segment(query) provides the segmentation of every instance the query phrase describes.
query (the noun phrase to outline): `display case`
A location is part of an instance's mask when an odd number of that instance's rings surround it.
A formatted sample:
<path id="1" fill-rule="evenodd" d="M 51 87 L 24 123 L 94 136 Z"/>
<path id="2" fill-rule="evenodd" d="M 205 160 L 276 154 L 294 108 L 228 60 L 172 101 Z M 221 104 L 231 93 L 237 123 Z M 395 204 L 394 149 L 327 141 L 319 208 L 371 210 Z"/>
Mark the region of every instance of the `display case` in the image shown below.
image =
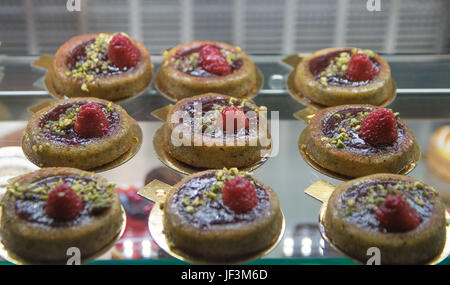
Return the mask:
<path id="1" fill-rule="evenodd" d="M 318 217 L 321 204 L 303 192 L 320 178 L 338 186 L 342 181 L 331 178 L 311 168 L 303 159 L 299 152 L 298 137 L 307 124 L 292 115 L 305 107 L 288 93 L 285 82 L 288 74 L 292 71 L 291 67 L 281 62 L 286 55 L 249 55 L 264 75 L 264 86 L 254 99 L 257 104 L 267 106 L 269 111 L 278 111 L 279 129 L 278 154 L 271 158 L 254 172 L 255 177 L 271 187 L 278 194 L 286 223 L 284 236 L 278 246 L 265 256 L 249 263 L 266 265 L 275 264 L 354 264 L 354 262 L 337 252 L 321 238 L 318 226 Z M 172 170 L 159 161 L 153 149 L 152 140 L 154 133 L 163 124 L 150 113 L 155 110 L 172 103 L 159 93 L 152 84 L 142 95 L 119 103 L 133 118 L 137 120 L 143 131 L 143 143 L 137 155 L 121 166 L 101 173 L 106 178 L 117 183 L 123 205 L 127 213 L 127 225 L 124 234 L 113 249 L 98 259 L 89 263 L 96 264 L 182 264 L 183 262 L 171 257 L 157 246 L 148 231 L 148 214 L 153 204 L 135 193 L 154 178 L 173 185 L 184 176 Z M 450 62 L 450 55 L 385 55 L 391 67 L 392 74 L 397 86 L 397 97 L 388 107 L 400 113 L 413 132 L 421 148 L 422 152 L 419 163 L 409 175 L 433 186 L 443 192 L 450 193 L 450 185 L 437 176 L 427 165 L 427 156 L 430 137 L 439 127 L 450 124 L 450 84 L 449 80 Z M 22 134 L 27 121 L 32 115 L 30 108 L 48 100 L 55 100 L 45 89 L 44 82 L 45 71 L 31 66 L 38 57 L 0 56 L 0 147 L 21 146 Z M 163 56 L 153 54 L 152 60 L 156 71 L 159 67 Z M 447 258 L 442 264 L 450 264 Z"/>

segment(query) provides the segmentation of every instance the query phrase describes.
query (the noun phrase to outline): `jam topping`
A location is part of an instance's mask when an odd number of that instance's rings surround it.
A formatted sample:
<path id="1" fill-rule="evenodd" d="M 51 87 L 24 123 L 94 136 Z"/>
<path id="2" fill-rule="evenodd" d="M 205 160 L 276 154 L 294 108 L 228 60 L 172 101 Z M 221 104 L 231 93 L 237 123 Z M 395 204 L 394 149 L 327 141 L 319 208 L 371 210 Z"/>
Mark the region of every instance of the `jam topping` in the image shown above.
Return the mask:
<path id="1" fill-rule="evenodd" d="M 216 77 L 226 75 L 232 73 L 240 68 L 243 64 L 241 50 L 237 47 L 233 50 L 215 47 L 211 45 L 202 45 L 204 46 L 195 47 L 183 50 L 164 63 L 165 65 L 172 64 L 176 69 L 180 71 L 196 77 Z M 167 50 L 164 54 L 167 55 Z"/>
<path id="2" fill-rule="evenodd" d="M 253 221 L 265 213 L 268 209 L 270 204 L 268 194 L 263 187 L 255 181 L 250 173 L 239 171 L 235 168 L 229 170 L 225 169 L 216 171 L 212 171 L 191 179 L 181 186 L 179 190 L 174 197 L 174 205 L 180 215 L 196 227 L 201 228 L 208 228 L 217 225 L 221 225 Z M 239 177 L 248 181 L 253 186 L 258 201 L 256 205 L 251 202 L 253 208 L 247 207 L 245 213 L 234 211 L 224 204 L 223 194 L 225 196 L 224 190 L 225 184 L 237 177 Z M 254 201 L 256 198 L 250 198 Z"/>
<path id="3" fill-rule="evenodd" d="M 258 129 L 257 127 L 259 119 L 257 113 L 267 111 L 267 109 L 264 105 L 259 107 L 251 101 L 246 99 L 239 100 L 241 99 L 218 97 L 213 98 L 205 97 L 186 104 L 182 110 L 187 112 L 191 122 L 187 122 L 180 118 L 180 124 L 187 123 L 194 133 L 198 128 L 205 135 L 218 138 L 227 136 L 226 120 L 223 120 L 223 115 L 227 116 L 227 115 L 232 109 L 235 114 L 230 114 L 229 118 L 233 120 L 234 117 L 238 120 L 234 120 L 235 126 L 233 136 L 238 137 L 253 134 L 257 134 Z M 252 120 L 257 122 L 255 125 L 251 124 Z"/>
<path id="4" fill-rule="evenodd" d="M 66 62 L 69 71 L 66 72 L 66 76 L 71 77 L 75 80 L 80 80 L 84 82 L 81 88 L 84 91 L 89 92 L 86 83 L 93 83 L 98 82 L 98 78 L 120 74 L 128 71 L 132 69 L 139 59 L 140 54 L 136 47 L 124 44 L 120 45 L 116 44 L 113 52 L 111 53 L 109 49 L 110 42 L 115 36 L 120 35 L 129 39 L 123 34 L 108 35 L 106 34 L 101 34 L 96 38 L 85 42 L 73 48 L 71 52 L 68 55 Z M 113 61 L 108 57 L 112 54 Z"/>
<path id="5" fill-rule="evenodd" d="M 378 73 L 380 69 L 379 63 L 374 58 L 375 55 L 373 51 L 369 50 L 363 50 L 354 48 L 350 50 L 344 50 L 332 52 L 317 57 L 311 60 L 309 64 L 309 69 L 311 73 L 319 82 L 321 86 L 325 87 L 329 86 L 353 87 L 362 86 L 368 84 Z M 366 64 L 362 64 L 360 60 L 359 61 L 351 60 L 354 56 L 359 57 L 359 54 L 365 54 L 369 60 L 370 65 Z M 360 73 L 368 74 L 372 75 L 369 77 L 360 75 Z M 349 66 L 352 69 L 349 77 Z M 366 69 L 370 69 L 370 71 L 366 73 Z"/>
<path id="6" fill-rule="evenodd" d="M 363 180 L 352 186 L 341 195 L 339 202 L 346 220 L 365 229 L 382 232 L 397 231 L 403 231 L 414 228 L 418 226 L 417 217 L 422 222 L 426 222 L 431 217 L 434 206 L 429 197 L 438 195 L 435 189 L 418 181 L 413 183 L 397 180 Z M 380 211 L 387 212 L 393 212 L 395 207 L 393 202 L 399 202 L 397 194 L 406 205 L 399 205 L 404 209 L 396 209 L 403 214 L 412 216 L 407 218 L 399 217 L 388 222 L 388 216 L 381 218 Z M 395 195 L 397 201 L 391 201 Z M 386 207 L 391 209 L 382 209 Z"/>
<path id="7" fill-rule="evenodd" d="M 347 149 L 362 154 L 370 154 L 377 153 L 396 151 L 404 140 L 407 133 L 406 127 L 396 120 L 397 130 L 397 140 L 390 144 L 376 145 L 369 144 L 360 135 L 361 123 L 375 108 L 371 107 L 352 107 L 332 113 L 328 114 L 323 123 L 323 132 L 325 136 L 320 139 L 326 142 L 326 147 L 331 148 L 336 147 L 342 149 Z M 393 115 L 398 116 L 398 112 Z"/>
<path id="8" fill-rule="evenodd" d="M 107 104 L 99 103 L 92 103 L 80 101 L 75 103 L 65 103 L 57 106 L 44 115 L 41 119 L 40 126 L 42 130 L 41 134 L 45 136 L 51 140 L 66 144 L 75 145 L 86 143 L 96 140 L 117 128 L 119 124 L 119 113 L 112 107 L 112 103 Z M 75 125 L 78 119 L 79 112 L 83 105 L 94 104 L 98 106 L 109 123 L 103 122 L 102 130 L 107 123 L 108 127 L 106 131 L 102 131 L 102 136 L 96 131 L 95 136 L 85 135 L 87 131 L 91 132 L 91 128 L 85 128 L 83 129 L 81 125 L 79 127 L 81 131 L 75 131 Z M 32 148 L 38 151 L 45 147 L 49 147 L 49 145 L 39 145 Z M 98 124 L 95 129 L 99 128 Z"/>
<path id="9" fill-rule="evenodd" d="M 15 206 L 17 214 L 23 219 L 32 222 L 53 226 L 69 226 L 82 223 L 101 213 L 110 207 L 112 202 L 112 196 L 115 190 L 115 184 L 109 184 L 105 187 L 92 178 L 75 176 L 54 176 L 41 179 L 31 183 L 21 185 L 17 183 L 7 186 L 7 190 L 15 197 Z M 67 220 L 61 219 L 55 219 L 48 214 L 48 202 L 52 203 L 50 196 L 55 189 L 66 186 L 73 190 L 81 200 L 82 204 L 77 215 L 72 219 Z"/>

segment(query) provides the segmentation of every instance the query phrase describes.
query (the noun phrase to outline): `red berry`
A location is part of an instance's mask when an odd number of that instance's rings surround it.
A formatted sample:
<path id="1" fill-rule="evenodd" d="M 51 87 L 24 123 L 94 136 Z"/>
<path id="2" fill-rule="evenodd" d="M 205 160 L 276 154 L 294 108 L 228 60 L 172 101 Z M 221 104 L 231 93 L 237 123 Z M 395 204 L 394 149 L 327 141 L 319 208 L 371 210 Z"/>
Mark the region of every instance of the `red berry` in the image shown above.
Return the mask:
<path id="1" fill-rule="evenodd" d="M 347 78 L 352 81 L 365 81 L 374 79 L 378 72 L 374 65 L 372 63 L 370 59 L 367 55 L 362 53 L 358 53 L 353 55 L 350 60 L 348 66 L 347 74 Z"/>
<path id="2" fill-rule="evenodd" d="M 58 221 L 69 221 L 73 220 L 78 217 L 83 208 L 83 204 L 82 200 L 78 194 L 71 188 L 65 183 L 64 183 L 51 190 L 48 196 L 47 201 L 45 207 L 45 211 L 48 216 Z"/>
<path id="3" fill-rule="evenodd" d="M 244 128 L 248 129 L 249 125 L 249 121 L 242 109 L 239 108 L 234 106 L 228 106 L 223 109 L 222 108 L 221 115 L 218 119 L 217 122 L 217 126 L 226 132 L 227 128 L 227 121 L 230 125 L 234 123 L 234 130 L 238 130 L 239 129 Z"/>
<path id="4" fill-rule="evenodd" d="M 111 40 L 109 44 L 108 51 L 108 57 L 111 62 L 116 66 L 120 68 L 127 67 L 131 67 L 135 66 L 139 61 L 140 57 L 140 53 L 139 49 L 134 46 L 132 42 L 128 37 L 121 34 L 116 34 Z"/>
<path id="5" fill-rule="evenodd" d="M 361 121 L 359 136 L 366 142 L 370 144 L 375 145 L 391 144 L 397 140 L 398 136 L 398 132 L 397 121 L 394 114 L 388 109 L 384 108 L 380 108 L 370 113 L 362 122 Z"/>
<path id="6" fill-rule="evenodd" d="M 421 223 L 421 218 L 416 211 L 412 208 L 408 202 L 404 200 L 400 194 L 395 195 L 388 195 L 383 203 L 379 207 L 376 212 L 376 219 L 380 222 L 381 226 L 385 228 L 389 232 L 404 232 L 409 231 L 417 227 Z"/>
<path id="7" fill-rule="evenodd" d="M 139 203 L 143 200 L 142 196 L 138 195 L 137 191 L 134 187 L 130 187 L 125 193 L 126 197 L 131 201 L 136 202 L 134 203 Z"/>
<path id="8" fill-rule="evenodd" d="M 225 75 L 230 74 L 232 70 L 230 65 L 220 51 L 216 47 L 207 44 L 200 49 L 199 56 L 198 65 L 208 72 L 217 75 Z"/>
<path id="9" fill-rule="evenodd" d="M 100 137 L 108 133 L 109 129 L 110 123 L 103 112 L 101 108 L 95 103 L 92 102 L 82 105 L 77 115 L 77 118 L 74 126 L 74 130 L 79 136 L 87 138 Z"/>
<path id="10" fill-rule="evenodd" d="M 254 185 L 247 179 L 239 177 L 235 177 L 224 184 L 222 191 L 222 197 L 224 205 L 225 205 L 233 211 L 240 214 L 249 212 L 258 204 L 259 200 L 256 194 L 256 190 Z"/>

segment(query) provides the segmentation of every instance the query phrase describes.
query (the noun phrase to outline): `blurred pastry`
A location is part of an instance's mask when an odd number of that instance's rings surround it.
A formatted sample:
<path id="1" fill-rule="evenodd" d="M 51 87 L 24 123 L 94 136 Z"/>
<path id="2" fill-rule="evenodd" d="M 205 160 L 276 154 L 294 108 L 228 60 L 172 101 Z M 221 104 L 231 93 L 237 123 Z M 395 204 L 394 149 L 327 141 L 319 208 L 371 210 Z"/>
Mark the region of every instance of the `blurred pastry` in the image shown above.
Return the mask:
<path id="1" fill-rule="evenodd" d="M 153 66 L 150 61 L 150 56 L 145 46 L 123 33 L 108 34 L 103 33 L 99 34 L 87 34 L 74 37 L 62 45 L 55 54 L 52 75 L 54 88 L 58 94 L 69 97 L 95 97 L 113 101 L 127 98 L 143 92 L 151 83 Z"/>
<path id="2" fill-rule="evenodd" d="M 258 89 L 256 77 L 256 70 L 252 60 L 239 47 L 235 47 L 225 43 L 206 41 L 198 41 L 177 46 L 165 52 L 161 67 L 157 74 L 156 79 L 157 85 L 162 92 L 178 100 L 209 92 L 213 92 L 241 98 L 255 93 Z"/>
<path id="3" fill-rule="evenodd" d="M 443 126 L 436 131 L 431 138 L 429 145 L 427 159 L 428 165 L 433 172 L 448 184 L 443 188 L 449 189 L 450 179 L 450 126 Z M 450 191 L 444 191 L 444 189 L 439 189 L 444 200 L 450 203 Z"/>
<path id="4" fill-rule="evenodd" d="M 364 50 L 356 48 L 328 48 L 316 52 L 308 56 L 301 61 L 296 68 L 295 73 L 294 85 L 297 92 L 308 99 L 315 103 L 327 106 L 335 106 L 345 104 L 366 104 L 379 105 L 386 101 L 389 97 L 393 96 L 394 88 L 389 65 L 382 57 L 370 50 Z"/>

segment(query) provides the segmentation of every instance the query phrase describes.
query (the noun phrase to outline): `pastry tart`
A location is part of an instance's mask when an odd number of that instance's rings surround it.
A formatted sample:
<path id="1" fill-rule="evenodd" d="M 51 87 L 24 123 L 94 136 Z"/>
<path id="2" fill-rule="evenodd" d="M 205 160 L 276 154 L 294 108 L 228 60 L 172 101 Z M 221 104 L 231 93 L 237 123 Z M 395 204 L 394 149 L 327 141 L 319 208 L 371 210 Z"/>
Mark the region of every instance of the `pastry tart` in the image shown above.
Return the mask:
<path id="1" fill-rule="evenodd" d="M 67 259 L 67 250 L 72 247 L 77 247 L 80 251 L 82 259 L 96 253 L 107 245 L 119 234 L 123 221 L 120 201 L 115 186 L 96 174 L 71 168 L 44 168 L 15 178 L 12 184 L 7 187 L 7 192 L 3 200 L 0 231 L 3 243 L 6 249 L 18 256 L 27 260 L 41 262 L 60 262 Z"/>
<path id="2" fill-rule="evenodd" d="M 282 230 L 283 217 L 276 193 L 266 185 L 254 179 L 249 172 L 239 172 L 236 168 L 229 169 L 203 171 L 187 177 L 175 185 L 173 190 L 169 193 L 164 204 L 164 210 L 163 222 L 165 235 L 169 243 L 175 248 L 198 259 L 221 262 L 237 260 L 256 254 L 272 246 L 277 240 Z"/>
<path id="3" fill-rule="evenodd" d="M 300 146 L 312 160 L 322 167 L 335 173 L 349 177 L 358 177 L 376 173 L 398 173 L 409 168 L 411 164 L 416 162 L 420 154 L 419 147 L 412 132 L 398 116 L 388 109 L 378 107 L 371 105 L 343 105 L 334 107 L 329 107 L 318 111 L 310 121 L 304 132 L 304 145 Z"/>
<path id="4" fill-rule="evenodd" d="M 235 98 L 219 94 L 209 93 L 180 100 L 169 112 L 164 126 L 162 147 L 168 155 L 186 164 L 196 167 L 201 168 L 246 167 L 258 162 L 266 155 L 271 146 L 271 139 L 265 114 L 267 109 L 263 106 L 259 107 L 251 100 Z"/>
<path id="5" fill-rule="evenodd" d="M 303 59 L 296 67 L 294 81 L 294 89 L 302 95 L 313 102 L 326 106 L 333 106 L 345 104 L 365 104 L 380 105 L 394 95 L 394 84 L 392 79 L 389 65 L 382 57 L 370 50 L 363 50 L 355 48 L 328 48 L 316 52 Z"/>
<path id="6" fill-rule="evenodd" d="M 240 48 L 229 45 L 225 43 L 205 41 L 198 41 L 177 46 L 165 52 L 161 67 L 156 76 L 156 83 L 160 91 L 177 100 L 210 92 L 214 92 L 241 98 L 253 94 L 258 90 L 256 70 L 254 65 L 250 58 Z"/>
<path id="7" fill-rule="evenodd" d="M 137 124 L 126 112 L 123 108 L 116 104 L 98 98 L 76 98 L 57 101 L 42 109 L 34 114 L 27 124 L 22 141 L 22 147 L 29 160 L 42 167 L 59 166 L 72 167 L 87 170 L 102 166 L 115 160 L 130 150 L 137 139 L 133 130 Z"/>
<path id="8" fill-rule="evenodd" d="M 381 264 L 423 264 L 429 262 L 441 252 L 445 244 L 446 234 L 445 208 L 436 191 L 432 187 L 425 185 L 421 182 L 406 176 L 390 174 L 376 174 L 349 181 L 337 187 L 328 201 L 324 221 L 326 233 L 336 246 L 347 254 L 359 260 L 363 261 L 368 259 L 367 250 L 372 247 L 380 249 Z"/>
<path id="9" fill-rule="evenodd" d="M 127 98 L 143 92 L 151 82 L 153 66 L 150 61 L 150 56 L 145 46 L 122 33 L 110 34 L 87 34 L 74 37 L 62 45 L 55 55 L 53 63 L 53 84 L 56 92 L 67 97 L 95 97 L 113 101 Z"/>

